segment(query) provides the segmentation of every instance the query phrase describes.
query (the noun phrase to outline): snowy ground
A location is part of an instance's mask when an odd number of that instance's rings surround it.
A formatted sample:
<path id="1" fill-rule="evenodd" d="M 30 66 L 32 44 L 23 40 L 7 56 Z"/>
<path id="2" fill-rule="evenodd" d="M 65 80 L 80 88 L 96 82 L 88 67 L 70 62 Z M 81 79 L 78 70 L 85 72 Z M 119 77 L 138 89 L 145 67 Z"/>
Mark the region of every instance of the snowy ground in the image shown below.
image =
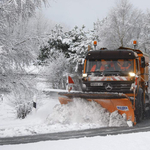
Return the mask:
<path id="1" fill-rule="evenodd" d="M 70 103 L 66 105 L 63 105 L 59 104 L 58 97 L 57 93 L 55 93 L 56 91 L 50 89 L 46 83 L 43 79 L 39 79 L 40 82 L 37 83 L 37 87 L 41 93 L 36 96 L 37 102 L 37 110 L 32 112 L 32 114 L 28 115 L 28 117 L 24 119 L 16 119 L 16 115 L 15 112 L 12 107 L 7 104 L 9 104 L 8 100 L 4 98 L 3 101 L 1 99 L 0 108 L 0 137 L 8 137 L 26 135 L 45 133 L 59 132 L 71 130 L 78 130 L 91 128 L 95 128 L 111 126 L 127 126 L 127 123 L 124 118 L 120 115 L 119 115 L 117 111 L 111 114 L 105 109 L 103 108 L 95 102 L 89 102 L 82 99 L 75 99 L 73 103 Z M 51 95 L 47 95 L 42 92 L 43 91 L 53 91 Z"/>
<path id="2" fill-rule="evenodd" d="M 14 110 L 8 105 L 8 103 L 6 99 L 1 100 L 0 105 L 0 137 L 8 137 L 26 135 L 45 133 L 59 132 L 71 130 L 78 130 L 82 129 L 102 127 L 111 126 L 127 126 L 127 123 L 122 116 L 121 116 L 116 112 L 109 114 L 105 109 L 93 102 L 86 102 L 81 99 L 76 99 L 74 103 L 71 103 L 67 105 L 60 105 L 57 98 L 57 94 L 50 95 L 46 95 L 42 92 L 43 90 L 48 91 L 50 90 L 49 86 L 43 81 L 37 83 L 37 87 L 41 92 L 41 94 L 37 96 L 37 101 L 39 104 L 38 109 L 31 114 L 25 119 L 21 120 L 20 119 L 16 119 Z M 31 150 L 29 149 L 35 150 L 33 149 L 39 150 L 43 149 L 45 150 L 50 149 L 54 150 L 55 149 L 59 150 L 60 149 L 92 149 L 108 149 L 114 150 L 121 149 L 123 150 L 136 148 L 137 149 L 148 149 L 150 145 L 148 141 L 150 140 L 150 132 L 145 133 L 139 133 L 123 135 L 112 136 L 100 137 L 86 138 L 65 140 L 53 141 L 41 142 L 30 144 L 11 145 L 5 146 L 0 146 L 0 150 L 22 150 L 26 149 Z"/>

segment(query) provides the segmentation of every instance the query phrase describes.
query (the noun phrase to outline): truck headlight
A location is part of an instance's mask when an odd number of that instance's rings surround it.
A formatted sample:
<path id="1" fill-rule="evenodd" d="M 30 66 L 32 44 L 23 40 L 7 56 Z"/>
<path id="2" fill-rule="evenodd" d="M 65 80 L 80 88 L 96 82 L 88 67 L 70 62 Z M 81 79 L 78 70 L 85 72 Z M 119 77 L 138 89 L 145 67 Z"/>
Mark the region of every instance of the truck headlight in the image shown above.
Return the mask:
<path id="1" fill-rule="evenodd" d="M 135 73 L 133 72 L 129 72 L 129 76 L 131 77 L 135 77 Z"/>
<path id="2" fill-rule="evenodd" d="M 83 79 L 85 77 L 87 77 L 87 73 L 83 73 L 82 75 Z"/>

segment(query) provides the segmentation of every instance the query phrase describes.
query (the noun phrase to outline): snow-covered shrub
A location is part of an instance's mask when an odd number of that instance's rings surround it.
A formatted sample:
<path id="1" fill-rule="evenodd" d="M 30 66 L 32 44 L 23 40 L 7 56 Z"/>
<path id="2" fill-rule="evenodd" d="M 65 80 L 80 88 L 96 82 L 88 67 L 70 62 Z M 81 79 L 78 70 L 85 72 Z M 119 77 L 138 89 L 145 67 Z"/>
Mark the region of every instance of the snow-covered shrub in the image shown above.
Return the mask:
<path id="1" fill-rule="evenodd" d="M 16 106 L 17 114 L 17 118 L 22 118 L 23 119 L 31 112 L 32 108 L 32 102 L 28 102 L 26 103 L 21 103 L 19 104 L 18 102 L 18 106 Z M 22 101 L 18 101 L 20 102 Z"/>
<path id="2" fill-rule="evenodd" d="M 48 82 L 49 80 L 52 84 L 52 88 L 56 88 L 54 89 L 59 88 L 64 89 L 66 85 L 66 73 L 69 67 L 69 63 L 68 61 L 62 52 L 60 52 L 56 51 L 54 55 L 55 55 L 51 60 L 53 61 L 49 61 L 47 65 L 47 66 L 44 67 L 44 71 L 42 71 L 42 74 L 46 74 L 47 76 Z"/>
<path id="3" fill-rule="evenodd" d="M 11 93 L 7 95 L 8 103 L 11 106 L 16 110 L 16 117 L 19 118 L 23 119 L 31 112 L 33 105 L 33 101 L 34 91 L 32 89 L 28 88 L 28 84 L 22 85 L 24 84 L 17 84 L 19 85 L 14 85 L 14 89 Z M 30 86 L 31 88 L 31 85 Z"/>

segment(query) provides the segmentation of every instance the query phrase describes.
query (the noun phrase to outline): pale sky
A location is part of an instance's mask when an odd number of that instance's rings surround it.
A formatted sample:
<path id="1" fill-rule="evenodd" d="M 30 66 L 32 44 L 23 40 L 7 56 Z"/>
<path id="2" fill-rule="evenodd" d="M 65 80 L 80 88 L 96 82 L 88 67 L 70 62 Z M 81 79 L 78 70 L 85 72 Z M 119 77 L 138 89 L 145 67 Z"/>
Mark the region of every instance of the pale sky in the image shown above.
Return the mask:
<path id="1" fill-rule="evenodd" d="M 93 27 L 93 23 L 96 22 L 97 19 L 101 20 L 106 17 L 110 9 L 114 6 L 115 6 L 116 0 L 51 0 L 50 3 L 51 6 L 47 8 L 44 8 L 44 13 L 46 16 L 48 18 L 56 22 L 61 24 L 61 23 L 65 24 L 71 28 L 72 28 L 77 25 L 77 26 L 82 27 L 80 26 L 85 25 L 88 29 L 92 29 Z M 130 0 L 131 5 L 132 4 L 136 7 L 142 10 L 142 11 L 146 11 L 148 8 L 150 11 L 150 0 Z"/>

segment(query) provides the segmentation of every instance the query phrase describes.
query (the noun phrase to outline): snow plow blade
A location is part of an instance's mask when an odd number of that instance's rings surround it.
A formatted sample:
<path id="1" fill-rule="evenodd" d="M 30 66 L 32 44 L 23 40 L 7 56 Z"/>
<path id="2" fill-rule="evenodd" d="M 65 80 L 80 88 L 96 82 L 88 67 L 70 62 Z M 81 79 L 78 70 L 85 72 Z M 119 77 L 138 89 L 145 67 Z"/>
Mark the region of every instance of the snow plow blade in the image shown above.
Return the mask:
<path id="1" fill-rule="evenodd" d="M 105 108 L 111 113 L 117 110 L 118 110 L 118 113 L 122 115 L 123 114 L 125 113 L 126 115 L 126 119 L 133 122 L 135 124 L 136 124 L 135 119 L 134 113 L 134 109 L 132 103 L 129 98 L 125 94 L 103 93 L 71 93 L 59 92 L 61 93 L 57 93 L 62 97 L 59 97 L 59 100 L 61 104 L 67 104 L 69 102 L 73 101 L 74 98 L 81 98 L 85 99 L 89 101 L 94 101 L 98 103 L 104 108 Z"/>

